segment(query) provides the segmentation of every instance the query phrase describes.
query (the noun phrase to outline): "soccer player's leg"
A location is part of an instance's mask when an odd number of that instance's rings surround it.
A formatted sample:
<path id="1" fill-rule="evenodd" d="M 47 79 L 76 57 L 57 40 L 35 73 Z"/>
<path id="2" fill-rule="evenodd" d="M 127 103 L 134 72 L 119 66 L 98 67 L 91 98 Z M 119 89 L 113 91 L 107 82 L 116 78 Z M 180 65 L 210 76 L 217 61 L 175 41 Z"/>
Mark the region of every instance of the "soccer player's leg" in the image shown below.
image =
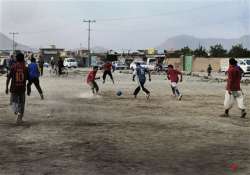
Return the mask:
<path id="1" fill-rule="evenodd" d="M 134 98 L 136 98 L 140 90 L 140 86 L 138 86 L 135 90 L 133 94 L 134 96 Z"/>
<path id="2" fill-rule="evenodd" d="M 39 79 L 37 78 L 34 79 L 34 83 L 36 87 L 36 88 L 38 91 L 41 97 L 41 99 L 44 99 L 43 92 L 40 86 Z"/>
<path id="3" fill-rule="evenodd" d="M 245 118 L 247 113 L 246 112 L 245 110 L 246 108 L 244 104 L 244 97 L 242 92 L 240 91 L 238 91 L 239 96 L 237 97 L 236 98 L 236 102 L 237 100 L 238 107 L 241 111 L 241 118 Z"/>
<path id="4" fill-rule="evenodd" d="M 107 71 L 104 71 L 103 76 L 103 83 L 105 83 L 106 75 L 107 75 Z"/>
<path id="5" fill-rule="evenodd" d="M 32 80 L 29 80 L 27 84 L 27 95 L 30 96 L 31 92 L 31 90 Z"/>
<path id="6" fill-rule="evenodd" d="M 229 94 L 227 90 L 225 94 L 224 105 L 225 110 L 224 114 L 220 115 L 222 117 L 229 117 L 229 110 L 233 107 L 234 101 L 235 100 L 233 96 L 231 95 L 233 94 Z"/>

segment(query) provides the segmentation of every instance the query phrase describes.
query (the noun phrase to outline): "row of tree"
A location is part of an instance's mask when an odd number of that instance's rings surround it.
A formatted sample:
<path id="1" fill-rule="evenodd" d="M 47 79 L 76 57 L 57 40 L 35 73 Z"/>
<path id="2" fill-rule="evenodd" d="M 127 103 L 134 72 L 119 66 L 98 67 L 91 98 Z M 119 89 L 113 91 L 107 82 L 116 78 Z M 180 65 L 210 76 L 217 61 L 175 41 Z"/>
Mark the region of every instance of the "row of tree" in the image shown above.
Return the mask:
<path id="1" fill-rule="evenodd" d="M 250 49 L 249 51 L 246 47 L 245 49 L 242 44 L 238 44 L 233 46 L 232 47 L 228 52 L 226 49 L 225 50 L 221 44 L 217 44 L 213 46 L 211 46 L 209 50 L 206 50 L 205 47 L 201 46 L 198 48 L 194 50 L 191 49 L 187 46 L 183 48 L 172 53 L 167 53 L 169 57 L 179 57 L 182 55 L 194 55 L 197 57 L 239 57 L 237 58 L 244 57 L 250 57 Z"/>

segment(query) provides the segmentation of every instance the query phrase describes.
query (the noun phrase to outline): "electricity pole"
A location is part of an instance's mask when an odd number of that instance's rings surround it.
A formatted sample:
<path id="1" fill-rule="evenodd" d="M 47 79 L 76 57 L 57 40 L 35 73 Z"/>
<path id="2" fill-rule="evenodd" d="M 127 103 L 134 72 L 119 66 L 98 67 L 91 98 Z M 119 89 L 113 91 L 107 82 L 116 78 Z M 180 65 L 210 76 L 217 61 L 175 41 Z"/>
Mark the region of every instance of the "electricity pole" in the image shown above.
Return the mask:
<path id="1" fill-rule="evenodd" d="M 20 33 L 16 32 L 9 32 L 9 35 L 10 33 L 13 37 L 13 55 L 15 51 L 15 35 L 18 35 Z"/>
<path id="2" fill-rule="evenodd" d="M 88 24 L 88 58 L 89 66 L 91 66 L 91 57 L 90 42 L 90 30 L 91 32 L 90 25 L 91 23 L 95 23 L 97 21 L 93 20 L 83 20 L 83 22 L 87 22 Z"/>

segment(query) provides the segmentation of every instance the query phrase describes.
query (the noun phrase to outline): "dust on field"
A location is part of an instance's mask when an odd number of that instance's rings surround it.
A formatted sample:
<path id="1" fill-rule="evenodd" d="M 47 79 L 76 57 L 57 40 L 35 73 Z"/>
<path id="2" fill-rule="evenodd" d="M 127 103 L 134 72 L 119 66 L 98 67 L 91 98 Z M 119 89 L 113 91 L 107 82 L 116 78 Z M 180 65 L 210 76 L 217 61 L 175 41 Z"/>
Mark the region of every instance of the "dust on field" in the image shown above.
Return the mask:
<path id="1" fill-rule="evenodd" d="M 174 175 L 228 175 L 232 174 L 245 175 L 250 172 L 250 141 L 249 137 L 250 127 L 250 119 L 240 119 L 240 111 L 235 107 L 231 112 L 231 118 L 222 118 L 218 117 L 223 111 L 224 89 L 225 83 L 215 83 L 201 82 L 194 78 L 185 77 L 185 82 L 178 84 L 183 95 L 182 102 L 170 96 L 171 90 L 164 76 L 152 76 L 152 82 L 147 82 L 146 86 L 151 92 L 150 100 L 146 100 L 145 95 L 141 92 L 137 99 L 134 99 L 132 93 L 137 84 L 131 81 L 131 75 L 115 73 L 114 76 L 116 81 L 114 86 L 109 80 L 104 84 L 100 81 L 96 81 L 100 87 L 100 93 L 96 96 L 92 95 L 89 87 L 85 84 L 83 75 L 72 75 L 60 78 L 47 75 L 41 78 L 41 85 L 45 93 L 45 100 L 41 101 L 37 92 L 33 86 L 31 97 L 27 97 L 26 111 L 23 125 L 15 126 L 15 117 L 8 106 L 9 98 L 1 91 L 0 96 L 0 134 L 0 174 L 17 174 L 30 175 L 39 174 L 48 175 L 52 174 L 81 175 Z M 247 85 L 241 88 L 246 92 L 246 101 L 249 101 L 248 93 L 250 89 Z M 235 170 L 229 168 L 233 162 L 239 167 Z M 123 92 L 122 96 L 116 96 L 117 88 Z M 0 77 L 1 88 L 4 83 L 4 77 Z"/>

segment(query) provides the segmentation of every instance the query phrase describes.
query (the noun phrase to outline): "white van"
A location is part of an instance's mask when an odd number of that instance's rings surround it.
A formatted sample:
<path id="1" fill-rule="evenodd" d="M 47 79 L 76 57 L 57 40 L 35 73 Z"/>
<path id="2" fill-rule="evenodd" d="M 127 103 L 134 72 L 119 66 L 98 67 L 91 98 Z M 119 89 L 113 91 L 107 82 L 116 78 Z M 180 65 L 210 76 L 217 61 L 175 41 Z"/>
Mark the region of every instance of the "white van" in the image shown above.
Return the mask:
<path id="1" fill-rule="evenodd" d="M 155 70 L 156 68 L 156 60 L 157 62 L 156 58 L 147 58 L 147 65 L 149 70 Z"/>
<path id="2" fill-rule="evenodd" d="M 250 74 L 250 58 L 236 58 L 236 59 L 238 63 L 238 64 L 244 72 L 243 76 L 246 74 Z"/>
<path id="3" fill-rule="evenodd" d="M 234 58 L 236 59 L 238 63 L 237 63 L 244 72 L 243 77 L 246 74 L 250 74 L 250 58 Z M 229 58 L 224 58 L 226 59 L 221 59 L 220 62 L 220 69 L 222 72 L 226 72 L 228 70 L 229 66 Z"/>
<path id="4" fill-rule="evenodd" d="M 65 67 L 71 68 L 72 67 L 77 68 L 78 66 L 78 64 L 75 58 L 65 58 L 64 61 L 64 63 L 63 63 Z"/>
<path id="5" fill-rule="evenodd" d="M 136 63 L 140 63 L 141 67 L 143 67 L 147 68 L 147 66 L 145 62 L 141 60 L 134 60 L 130 65 L 130 69 L 134 70 L 136 67 Z"/>

